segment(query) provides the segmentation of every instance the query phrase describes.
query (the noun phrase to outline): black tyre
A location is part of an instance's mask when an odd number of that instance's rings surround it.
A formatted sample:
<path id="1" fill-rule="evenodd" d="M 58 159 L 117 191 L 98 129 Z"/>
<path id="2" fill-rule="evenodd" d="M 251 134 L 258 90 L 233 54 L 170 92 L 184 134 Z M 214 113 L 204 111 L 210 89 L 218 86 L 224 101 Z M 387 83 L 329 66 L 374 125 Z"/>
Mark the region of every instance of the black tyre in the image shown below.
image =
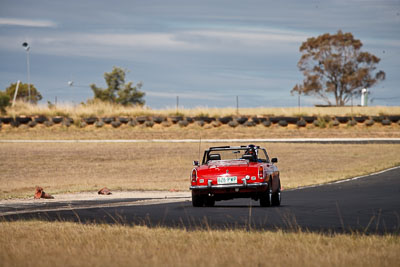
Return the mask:
<path id="1" fill-rule="evenodd" d="M 262 122 L 261 118 L 256 117 L 252 117 L 252 121 L 256 124 L 258 124 Z"/>
<path id="2" fill-rule="evenodd" d="M 395 123 L 399 121 L 400 121 L 400 115 L 391 115 L 393 116 L 388 116 L 388 118 L 391 122 Z"/>
<path id="3" fill-rule="evenodd" d="M 99 120 L 95 117 L 88 117 L 90 118 L 86 118 L 82 119 L 89 125 L 92 125 L 93 124 L 97 121 Z M 53 120 L 54 122 L 54 117 Z"/>
<path id="4" fill-rule="evenodd" d="M 391 125 L 391 121 L 387 119 L 383 119 L 381 122 L 382 125 L 387 126 Z"/>
<path id="5" fill-rule="evenodd" d="M 273 196 L 272 192 L 272 188 L 271 184 L 272 180 L 271 178 L 268 183 L 268 187 L 266 192 L 260 197 L 260 206 L 263 207 L 270 207 L 272 203 L 272 196 Z"/>
<path id="6" fill-rule="evenodd" d="M 208 123 L 212 123 L 210 122 L 217 120 L 214 118 L 203 116 L 199 117 L 205 122 Z"/>
<path id="7" fill-rule="evenodd" d="M 240 124 L 243 124 L 248 121 L 248 118 L 246 117 L 240 117 L 235 120 Z"/>
<path id="8" fill-rule="evenodd" d="M 382 122 L 383 119 L 384 121 L 384 117 L 382 116 L 373 116 L 371 117 L 373 121 L 374 120 L 376 122 Z"/>
<path id="9" fill-rule="evenodd" d="M 130 119 L 127 117 L 119 117 L 118 120 L 123 124 L 127 124 L 128 123 Z"/>
<path id="10" fill-rule="evenodd" d="M 111 123 L 112 127 L 117 128 L 121 126 L 121 122 L 117 121 L 114 121 Z"/>
<path id="11" fill-rule="evenodd" d="M 256 123 L 253 121 L 248 121 L 243 124 L 243 125 L 247 127 L 252 127 L 256 126 Z"/>
<path id="12" fill-rule="evenodd" d="M 154 122 L 158 124 L 161 124 L 164 120 L 165 122 L 165 118 L 160 116 L 154 116 L 153 119 Z"/>
<path id="13" fill-rule="evenodd" d="M 154 126 L 154 122 L 150 120 L 146 121 L 144 124 L 145 126 L 150 128 Z"/>
<path id="14" fill-rule="evenodd" d="M 353 126 L 357 125 L 357 121 L 352 119 L 353 120 L 349 120 L 347 124 L 349 126 Z"/>
<path id="15" fill-rule="evenodd" d="M 212 197 L 206 197 L 204 203 L 206 207 L 213 207 L 215 204 L 215 199 Z"/>
<path id="16" fill-rule="evenodd" d="M 33 120 L 33 121 L 28 122 L 28 126 L 32 128 L 36 126 L 37 124 L 37 122 Z"/>
<path id="17" fill-rule="evenodd" d="M 18 116 L 17 118 L 16 116 L 16 121 L 17 121 L 21 124 L 27 124 L 31 121 L 32 121 L 31 117 L 22 116 Z"/>
<path id="18" fill-rule="evenodd" d="M 298 127 L 304 127 L 308 124 L 307 123 L 305 120 L 301 119 L 302 120 L 297 121 L 297 123 L 296 123 Z"/>
<path id="19" fill-rule="evenodd" d="M 111 124 L 114 120 L 114 118 L 112 117 L 106 117 L 102 118 L 102 121 L 107 124 Z"/>
<path id="20" fill-rule="evenodd" d="M 346 123 L 352 118 L 348 116 L 339 116 L 335 118 L 337 119 L 336 120 L 340 122 L 341 123 Z"/>
<path id="21" fill-rule="evenodd" d="M 277 123 L 282 127 L 286 127 L 288 124 L 289 123 L 285 120 L 281 120 Z"/>
<path id="22" fill-rule="evenodd" d="M 374 120 L 368 119 L 370 120 L 366 120 L 365 125 L 367 126 L 371 126 L 376 122 Z"/>
<path id="23" fill-rule="evenodd" d="M 299 119 L 298 117 L 285 117 L 284 120 L 289 124 L 298 124 L 296 123 L 300 120 Z"/>
<path id="24" fill-rule="evenodd" d="M 100 128 L 104 126 L 106 124 L 101 120 L 100 120 L 96 122 L 95 125 L 97 128 Z"/>
<path id="25" fill-rule="evenodd" d="M 277 192 L 273 193 L 272 196 L 272 206 L 280 206 L 281 202 L 281 186 L 279 181 L 279 186 Z"/>
<path id="26" fill-rule="evenodd" d="M 136 118 L 136 121 L 140 124 L 146 123 L 144 122 L 147 121 L 147 117 L 143 116 L 140 116 Z"/>
<path id="27" fill-rule="evenodd" d="M 5 124 L 9 124 L 13 121 L 15 120 L 11 117 L 2 117 L 1 119 L 0 117 L 0 121 Z"/>
<path id="28" fill-rule="evenodd" d="M 193 207 L 200 207 L 204 206 L 204 197 L 200 195 L 196 195 L 192 193 L 192 203 Z"/>
<path id="29" fill-rule="evenodd" d="M 270 127 L 272 123 L 270 120 L 266 120 L 261 123 L 266 127 Z"/>
<path id="30" fill-rule="evenodd" d="M 48 118 L 42 115 L 41 115 L 35 118 L 35 120 L 36 122 L 41 124 L 45 122 L 46 121 L 48 121 Z"/>
<path id="31" fill-rule="evenodd" d="M 366 119 L 367 121 L 368 117 L 364 116 L 360 116 L 352 118 L 358 123 L 364 123 Z"/>
<path id="32" fill-rule="evenodd" d="M 281 117 L 271 117 L 270 116 L 269 121 L 274 124 L 278 123 L 281 119 Z"/>
<path id="33" fill-rule="evenodd" d="M 57 116 L 58 117 L 53 117 L 52 119 L 53 123 L 58 124 L 62 122 L 63 121 L 63 117 Z"/>
<path id="34" fill-rule="evenodd" d="M 186 120 L 182 120 L 178 122 L 178 125 L 181 127 L 185 127 L 189 125 L 189 122 Z"/>
<path id="35" fill-rule="evenodd" d="M 66 127 L 70 127 L 71 125 L 71 121 L 69 119 L 65 119 L 62 123 L 62 125 Z"/>
<path id="36" fill-rule="evenodd" d="M 170 118 L 173 124 L 177 124 L 179 121 L 183 120 L 183 117 L 181 116 L 174 116 L 170 117 Z"/>
<path id="37" fill-rule="evenodd" d="M 229 122 L 228 125 L 233 128 L 237 127 L 239 124 L 236 120 L 233 120 Z"/>
<path id="38" fill-rule="evenodd" d="M 313 123 L 315 119 L 316 121 L 317 117 L 313 116 L 303 116 L 303 119 L 308 123 Z"/>
<path id="39" fill-rule="evenodd" d="M 226 116 L 228 117 L 222 117 L 218 118 L 218 122 L 219 121 L 223 124 L 227 124 L 234 119 L 230 116 Z"/>
<path id="40" fill-rule="evenodd" d="M 201 127 L 203 127 L 205 124 L 205 122 L 203 121 L 197 121 L 197 125 Z"/>
<path id="41" fill-rule="evenodd" d="M 139 123 L 135 122 L 137 121 L 133 119 L 129 121 L 128 125 L 132 127 L 134 127 Z"/>

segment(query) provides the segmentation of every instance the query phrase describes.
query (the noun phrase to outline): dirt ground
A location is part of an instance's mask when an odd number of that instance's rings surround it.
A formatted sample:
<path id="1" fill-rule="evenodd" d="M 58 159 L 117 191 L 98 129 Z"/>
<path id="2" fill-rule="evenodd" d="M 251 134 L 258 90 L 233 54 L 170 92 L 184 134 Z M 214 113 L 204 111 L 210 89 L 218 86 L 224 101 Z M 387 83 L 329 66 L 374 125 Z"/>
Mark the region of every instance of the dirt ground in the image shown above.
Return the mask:
<path id="1" fill-rule="evenodd" d="M 228 145 L 243 145 L 220 143 L 211 144 L 185 143 L 0 143 L 0 199 L 28 197 L 32 198 L 35 191 L 35 186 L 42 186 L 45 192 L 52 194 L 79 192 L 96 192 L 103 187 L 107 187 L 114 191 L 145 191 L 149 190 L 164 191 L 174 190 L 183 191 L 189 191 L 190 182 L 189 175 L 192 168 L 192 161 L 199 159 L 205 149 L 211 146 Z M 266 148 L 270 156 L 279 158 L 278 167 L 281 172 L 281 179 L 283 188 L 293 188 L 299 186 L 315 184 L 337 180 L 365 174 L 395 166 L 400 165 L 400 144 L 296 144 L 260 143 L 259 145 Z"/>

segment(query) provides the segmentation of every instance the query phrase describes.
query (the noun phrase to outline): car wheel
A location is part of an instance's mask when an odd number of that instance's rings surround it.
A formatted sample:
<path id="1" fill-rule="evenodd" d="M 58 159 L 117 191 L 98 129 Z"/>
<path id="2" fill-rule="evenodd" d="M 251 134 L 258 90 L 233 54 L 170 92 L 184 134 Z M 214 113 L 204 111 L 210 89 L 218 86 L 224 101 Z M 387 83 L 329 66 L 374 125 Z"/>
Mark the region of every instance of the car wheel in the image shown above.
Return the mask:
<path id="1" fill-rule="evenodd" d="M 204 204 L 204 197 L 200 195 L 196 195 L 192 193 L 192 203 L 193 207 L 202 207 Z"/>
<path id="2" fill-rule="evenodd" d="M 215 199 L 212 197 L 207 197 L 205 200 L 205 206 L 208 207 L 213 207 L 215 204 Z"/>
<path id="3" fill-rule="evenodd" d="M 281 202 L 281 186 L 279 181 L 279 186 L 277 192 L 272 195 L 272 206 L 280 206 Z"/>
<path id="4" fill-rule="evenodd" d="M 272 184 L 272 179 L 269 179 L 267 191 L 260 197 L 260 206 L 263 207 L 270 207 L 272 202 L 272 189 L 271 182 Z"/>

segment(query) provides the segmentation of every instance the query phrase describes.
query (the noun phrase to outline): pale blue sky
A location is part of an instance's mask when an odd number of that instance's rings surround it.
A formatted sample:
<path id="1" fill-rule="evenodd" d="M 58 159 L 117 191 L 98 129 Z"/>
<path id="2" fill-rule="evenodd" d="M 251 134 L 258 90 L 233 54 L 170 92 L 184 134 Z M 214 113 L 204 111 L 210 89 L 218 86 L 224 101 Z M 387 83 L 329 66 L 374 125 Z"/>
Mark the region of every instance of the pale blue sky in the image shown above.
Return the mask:
<path id="1" fill-rule="evenodd" d="M 4 90 L 9 84 L 18 80 L 27 82 L 26 53 L 21 44 L 26 41 L 30 44 L 31 82 L 42 92 L 44 103 L 48 100 L 54 102 L 56 95 L 59 102 L 82 102 L 93 96 L 88 84 L 95 83 L 99 86 L 105 86 L 103 74 L 118 66 L 130 70 L 126 81 L 143 82 L 146 104 L 152 108 L 174 107 L 176 95 L 180 95 L 180 104 L 187 108 L 200 106 L 221 107 L 235 106 L 235 96 L 239 95 L 241 107 L 258 107 L 297 106 L 297 97 L 291 96 L 290 91 L 295 84 L 301 82 L 303 78 L 296 65 L 300 57 L 298 48 L 307 38 L 328 32 L 333 33 L 340 29 L 345 32 L 351 32 L 364 43 L 363 50 L 371 52 L 382 59 L 378 67 L 386 72 L 388 78 L 370 90 L 374 105 L 400 105 L 400 1 L 298 1 L 294 0 L 282 1 L 197 1 L 181 0 L 113 1 L 97 0 L 64 1 L 52 0 L 18 1 L 0 0 L 0 89 Z M 303 106 L 323 102 L 312 97 L 303 97 Z M 76 87 L 67 87 L 70 80 L 74 81 Z"/>

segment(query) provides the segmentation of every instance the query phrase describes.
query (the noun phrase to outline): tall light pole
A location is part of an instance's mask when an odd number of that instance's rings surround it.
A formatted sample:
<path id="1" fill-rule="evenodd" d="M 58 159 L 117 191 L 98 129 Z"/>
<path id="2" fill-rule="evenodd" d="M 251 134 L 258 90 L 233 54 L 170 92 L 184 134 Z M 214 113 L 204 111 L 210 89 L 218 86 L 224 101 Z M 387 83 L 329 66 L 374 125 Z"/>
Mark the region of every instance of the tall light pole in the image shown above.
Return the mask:
<path id="1" fill-rule="evenodd" d="M 26 42 L 25 41 L 22 45 L 25 49 L 27 52 L 27 71 L 28 87 L 28 102 L 31 103 L 31 99 L 30 82 L 30 68 L 29 55 L 30 47 L 28 43 Z"/>

